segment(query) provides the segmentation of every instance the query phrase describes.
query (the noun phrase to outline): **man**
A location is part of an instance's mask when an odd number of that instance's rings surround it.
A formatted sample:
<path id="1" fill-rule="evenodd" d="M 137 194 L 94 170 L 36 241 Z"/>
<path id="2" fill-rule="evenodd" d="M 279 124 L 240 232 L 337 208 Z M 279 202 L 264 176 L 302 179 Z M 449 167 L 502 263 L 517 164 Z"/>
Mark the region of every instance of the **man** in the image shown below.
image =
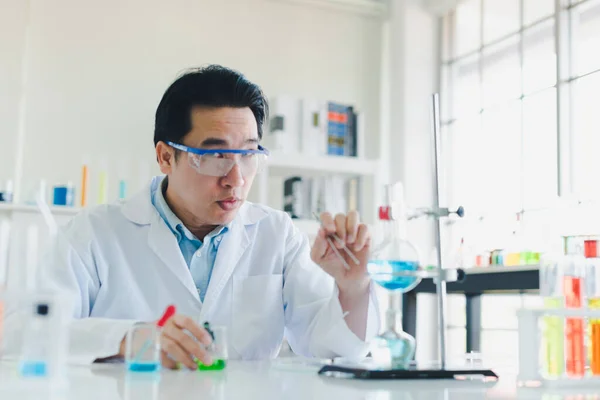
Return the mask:
<path id="1" fill-rule="evenodd" d="M 74 319 L 70 324 L 70 356 L 72 360 L 86 363 L 124 355 L 125 332 L 137 321 L 156 321 L 168 304 L 174 304 L 179 312 L 165 324 L 161 334 L 162 364 L 173 369 L 179 364 L 196 369 L 195 359 L 211 363 L 202 345 L 210 343 L 210 337 L 200 324 L 201 320 L 228 327 L 230 357 L 243 359 L 272 358 L 278 354 L 285 333 L 294 352 L 307 356 L 360 356 L 366 353 L 365 339 L 374 335 L 378 325 L 371 285 L 366 270 L 370 241 L 369 233 L 355 211 L 333 217 L 325 212 L 322 216 L 323 224 L 312 248 L 285 213 L 245 201 L 255 176 L 266 159 L 267 151 L 259 145 L 268 111 L 267 102 L 260 88 L 235 71 L 219 66 L 210 66 L 188 72 L 175 81 L 164 94 L 156 112 L 154 141 L 157 160 L 164 177 L 155 177 L 147 188 L 124 204 L 100 206 L 84 211 L 70 222 L 53 261 L 44 266 L 43 286 L 52 290 L 72 295 L 75 301 Z M 336 233 L 360 261 L 358 266 L 343 252 L 349 271 L 328 244 L 325 238 Z M 17 334 L 19 324 L 7 322 L 10 333 Z"/>

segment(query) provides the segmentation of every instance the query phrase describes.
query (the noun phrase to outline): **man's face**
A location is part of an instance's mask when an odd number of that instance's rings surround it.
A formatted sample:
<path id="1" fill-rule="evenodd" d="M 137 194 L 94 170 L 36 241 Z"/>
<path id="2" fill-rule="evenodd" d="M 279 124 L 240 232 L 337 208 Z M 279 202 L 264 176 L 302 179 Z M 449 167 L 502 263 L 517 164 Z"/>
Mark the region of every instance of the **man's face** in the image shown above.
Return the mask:
<path id="1" fill-rule="evenodd" d="M 233 220 L 238 210 L 246 199 L 256 173 L 242 175 L 239 165 L 234 165 L 227 175 L 219 177 L 199 174 L 190 164 L 188 152 L 180 152 L 176 162 L 172 162 L 164 169 L 161 161 L 161 171 L 169 176 L 169 195 L 175 203 L 178 210 L 185 213 L 198 223 L 209 225 L 224 225 Z M 250 108 L 212 108 L 194 107 L 191 112 L 191 130 L 180 143 L 186 146 L 204 149 L 249 149 L 256 150 L 258 146 L 258 134 L 256 120 Z"/>

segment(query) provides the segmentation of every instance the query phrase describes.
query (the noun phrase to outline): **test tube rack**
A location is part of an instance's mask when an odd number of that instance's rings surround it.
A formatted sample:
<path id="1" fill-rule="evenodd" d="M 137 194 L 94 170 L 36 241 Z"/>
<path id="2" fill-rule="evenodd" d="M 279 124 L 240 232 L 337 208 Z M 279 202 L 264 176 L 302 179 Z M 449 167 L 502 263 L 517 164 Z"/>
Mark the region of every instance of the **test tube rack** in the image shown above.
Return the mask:
<path id="1" fill-rule="evenodd" d="M 559 388 L 575 386 L 579 387 L 590 386 L 598 387 L 600 383 L 600 375 L 592 375 L 589 370 L 581 377 L 571 377 L 565 374 L 555 377 L 547 377 L 543 372 L 544 368 L 543 351 L 544 341 L 542 341 L 544 325 L 539 319 L 547 317 L 572 318 L 582 318 L 585 324 L 587 319 L 600 319 L 600 310 L 558 308 L 554 309 L 534 309 L 522 308 L 517 313 L 518 318 L 519 362 L 518 384 L 522 387 L 538 387 Z M 587 340 L 587 345 L 583 354 L 587 354 L 587 347 L 592 344 Z M 562 323 L 563 330 L 566 325 Z M 565 330 L 562 337 L 566 336 Z"/>

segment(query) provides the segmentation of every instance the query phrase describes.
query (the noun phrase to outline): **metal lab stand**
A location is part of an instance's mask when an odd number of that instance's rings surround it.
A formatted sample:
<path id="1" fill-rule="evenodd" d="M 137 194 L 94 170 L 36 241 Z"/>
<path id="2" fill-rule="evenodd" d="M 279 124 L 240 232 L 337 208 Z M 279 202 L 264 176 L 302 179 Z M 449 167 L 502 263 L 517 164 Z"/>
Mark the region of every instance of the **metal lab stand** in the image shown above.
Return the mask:
<path id="1" fill-rule="evenodd" d="M 463 270 L 451 268 L 443 268 L 441 250 L 441 219 L 455 213 L 459 217 L 464 217 L 464 210 L 461 206 L 457 210 L 451 211 L 447 208 L 440 208 L 439 190 L 440 164 L 440 139 L 439 94 L 433 94 L 432 99 L 432 132 L 434 136 L 434 160 L 435 164 L 434 173 L 435 187 L 433 208 L 422 208 L 411 211 L 407 217 L 410 220 L 425 217 L 433 217 L 436 221 L 435 228 L 438 268 L 433 271 L 399 271 L 393 275 L 412 276 L 420 278 L 432 278 L 436 285 L 436 290 L 438 310 L 438 325 L 439 359 L 434 368 L 421 369 L 417 366 L 406 370 L 373 370 L 329 365 L 322 368 L 318 373 L 325 376 L 363 379 L 453 379 L 463 376 L 477 375 L 487 379 L 497 379 L 497 375 L 493 371 L 484 369 L 465 369 L 461 370 L 447 369 L 446 350 L 446 306 L 447 300 L 446 283 L 460 281 L 464 279 L 465 274 Z"/>

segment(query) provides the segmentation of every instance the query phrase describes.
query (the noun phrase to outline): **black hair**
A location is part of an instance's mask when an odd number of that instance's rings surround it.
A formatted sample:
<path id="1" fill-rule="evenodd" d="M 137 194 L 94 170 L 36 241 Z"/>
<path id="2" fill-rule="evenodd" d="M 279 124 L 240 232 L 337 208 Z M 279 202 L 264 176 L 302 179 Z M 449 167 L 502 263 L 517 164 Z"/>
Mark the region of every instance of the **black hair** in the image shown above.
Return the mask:
<path id="1" fill-rule="evenodd" d="M 156 110 L 155 121 L 154 142 L 155 146 L 159 141 L 180 143 L 191 129 L 191 112 L 193 107 L 197 106 L 215 108 L 221 107 L 250 108 L 256 120 L 259 139 L 262 138 L 264 124 L 268 115 L 268 102 L 260 87 L 247 79 L 244 75 L 237 71 L 218 65 L 210 65 L 204 67 L 192 69 L 187 71 L 173 82 L 164 94 Z"/>

